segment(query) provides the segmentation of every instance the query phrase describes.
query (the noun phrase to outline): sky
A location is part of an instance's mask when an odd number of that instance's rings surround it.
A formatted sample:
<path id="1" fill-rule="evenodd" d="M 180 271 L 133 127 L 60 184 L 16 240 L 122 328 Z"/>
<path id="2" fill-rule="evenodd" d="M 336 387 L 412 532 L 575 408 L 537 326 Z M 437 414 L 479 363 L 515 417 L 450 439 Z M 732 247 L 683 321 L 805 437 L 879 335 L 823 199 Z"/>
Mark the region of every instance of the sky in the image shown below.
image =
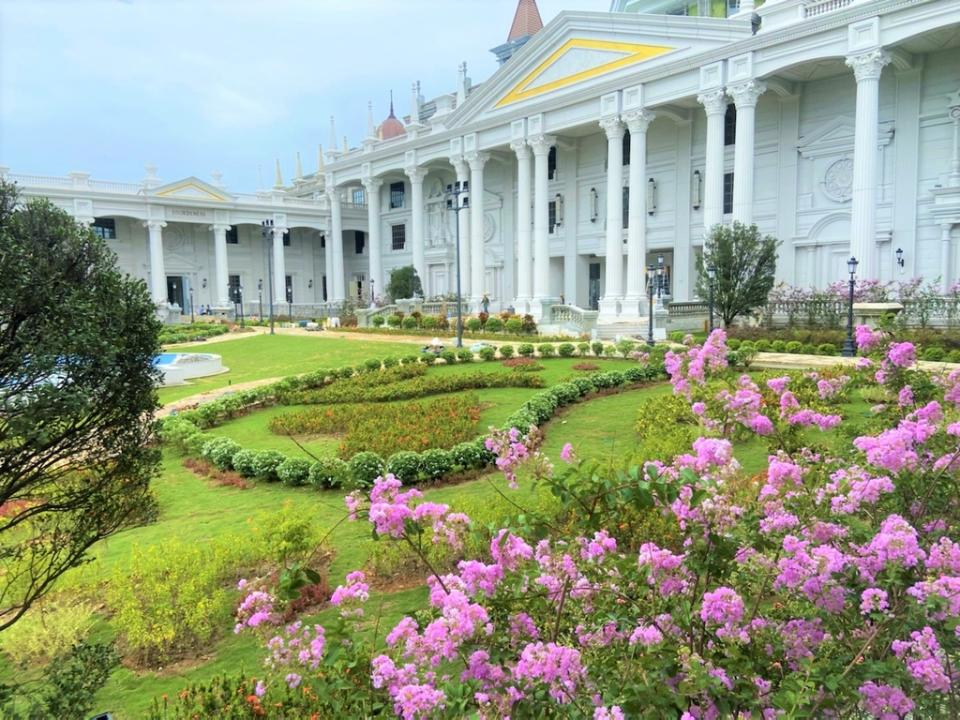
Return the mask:
<path id="1" fill-rule="evenodd" d="M 218 170 L 229 190 L 250 191 L 273 183 L 274 158 L 279 158 L 285 182 L 292 180 L 296 152 L 301 152 L 304 174 L 315 170 L 318 143 L 328 145 L 331 114 L 335 116 L 338 136 L 358 146 L 367 130 L 367 103 L 372 101 L 376 123 L 387 117 L 390 91 L 394 92 L 397 116 L 410 114 L 411 83 L 419 79 L 425 99 L 455 90 L 458 64 L 465 61 L 474 84 L 487 79 L 498 66 L 489 49 L 505 42 L 518 0 L 0 0 L 0 164 L 20 173 L 63 176 L 72 171 L 90 172 L 94 179 L 137 182 L 144 176 L 144 165 L 157 165 L 159 178 L 169 182 L 191 175 L 207 180 Z M 609 0 L 537 0 L 545 24 L 563 10 L 609 10 Z"/>

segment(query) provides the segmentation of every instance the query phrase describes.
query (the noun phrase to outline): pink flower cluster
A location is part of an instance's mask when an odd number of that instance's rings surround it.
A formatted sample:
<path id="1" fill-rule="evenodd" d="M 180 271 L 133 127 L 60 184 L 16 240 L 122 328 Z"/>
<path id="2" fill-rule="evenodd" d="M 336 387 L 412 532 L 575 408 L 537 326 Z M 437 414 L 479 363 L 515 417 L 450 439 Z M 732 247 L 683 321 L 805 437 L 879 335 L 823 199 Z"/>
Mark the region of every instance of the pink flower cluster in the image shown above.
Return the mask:
<path id="1" fill-rule="evenodd" d="M 537 460 L 542 465 L 546 459 L 536 450 L 541 440 L 541 435 L 536 427 L 531 426 L 525 436 L 516 427 L 508 430 L 494 430 L 490 436 L 485 439 L 485 448 L 496 456 L 495 465 L 504 475 L 508 482 L 510 488 L 514 489 L 518 487 L 516 475 L 516 471 L 519 466 L 533 459 Z M 569 443 L 564 448 L 561 456 L 564 461 L 569 463 L 573 461 L 573 450 Z"/>
<path id="2" fill-rule="evenodd" d="M 726 333 L 721 329 L 716 329 L 709 336 L 702 347 L 693 346 L 685 354 L 676 354 L 671 351 L 666 354 L 664 363 L 675 393 L 690 396 L 691 384 L 704 385 L 709 375 L 723 370 L 727 367 L 727 358 Z"/>
<path id="3" fill-rule="evenodd" d="M 256 628 L 264 624 L 273 624 L 277 622 L 277 616 L 274 610 L 275 598 L 268 592 L 257 589 L 251 589 L 238 606 L 235 615 L 236 621 L 234 632 L 239 633 L 246 628 Z M 246 590 L 251 584 L 245 579 L 238 582 L 238 590 Z"/>
<path id="4" fill-rule="evenodd" d="M 295 670 L 309 669 L 316 670 L 322 658 L 326 644 L 325 631 L 321 625 L 304 625 L 299 620 L 286 626 L 281 633 L 274 636 L 267 641 L 268 655 L 264 663 L 272 670 L 290 669 Z M 290 688 L 296 687 L 301 681 L 301 676 L 294 672 L 286 678 Z"/>
<path id="5" fill-rule="evenodd" d="M 340 608 L 341 617 L 362 617 L 364 613 L 363 604 L 369 599 L 369 587 L 365 580 L 365 574 L 361 571 L 354 571 L 345 576 L 346 584 L 337 587 L 331 597 L 330 604 Z"/>

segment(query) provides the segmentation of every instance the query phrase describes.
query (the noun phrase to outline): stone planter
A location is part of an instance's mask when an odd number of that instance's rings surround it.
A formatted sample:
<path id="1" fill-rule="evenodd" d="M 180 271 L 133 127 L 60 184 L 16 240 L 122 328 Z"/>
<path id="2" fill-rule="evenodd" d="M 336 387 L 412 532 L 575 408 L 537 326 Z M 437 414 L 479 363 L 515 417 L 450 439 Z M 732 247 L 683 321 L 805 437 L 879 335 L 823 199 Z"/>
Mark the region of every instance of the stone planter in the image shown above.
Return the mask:
<path id="1" fill-rule="evenodd" d="M 887 315 L 896 315 L 903 311 L 903 305 L 895 302 L 886 302 L 882 303 L 854 303 L 853 310 L 855 324 L 859 324 L 866 325 L 871 328 L 878 327 L 882 318 Z"/>

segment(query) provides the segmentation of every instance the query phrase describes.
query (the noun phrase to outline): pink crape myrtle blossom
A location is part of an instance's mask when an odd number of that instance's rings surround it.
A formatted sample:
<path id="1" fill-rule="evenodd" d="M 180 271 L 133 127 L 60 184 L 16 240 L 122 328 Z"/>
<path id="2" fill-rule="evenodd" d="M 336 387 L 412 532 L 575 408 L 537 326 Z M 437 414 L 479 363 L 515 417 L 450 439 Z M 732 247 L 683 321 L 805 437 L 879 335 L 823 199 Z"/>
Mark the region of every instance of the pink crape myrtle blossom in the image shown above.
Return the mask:
<path id="1" fill-rule="evenodd" d="M 855 342 L 858 350 L 862 353 L 868 353 L 879 346 L 884 341 L 884 334 L 878 330 L 874 330 L 866 325 L 857 325 L 855 329 Z"/>
<path id="2" fill-rule="evenodd" d="M 901 368 L 908 368 L 914 365 L 916 361 L 916 353 L 915 346 L 909 342 L 904 342 L 900 343 L 891 343 L 888 349 L 887 358 L 892 365 Z"/>
<path id="3" fill-rule="evenodd" d="M 330 604 L 341 608 L 340 612 L 342 617 L 362 617 L 364 613 L 363 604 L 369 599 L 369 588 L 365 575 L 362 571 L 353 571 L 346 576 L 346 584 L 337 587 L 331 597 Z"/>

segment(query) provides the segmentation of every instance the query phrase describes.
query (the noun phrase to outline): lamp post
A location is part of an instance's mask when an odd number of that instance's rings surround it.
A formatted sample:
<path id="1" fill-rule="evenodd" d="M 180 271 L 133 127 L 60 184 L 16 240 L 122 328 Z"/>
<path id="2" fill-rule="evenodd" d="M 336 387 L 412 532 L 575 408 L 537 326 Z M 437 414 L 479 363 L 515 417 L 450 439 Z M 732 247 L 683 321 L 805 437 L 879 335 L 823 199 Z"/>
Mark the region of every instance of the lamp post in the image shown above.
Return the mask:
<path id="1" fill-rule="evenodd" d="M 905 265 L 905 261 L 903 256 L 904 252 L 902 248 L 898 248 L 895 253 L 897 266 L 899 267 L 901 275 L 903 274 Z"/>
<path id="2" fill-rule="evenodd" d="M 658 302 L 662 305 L 662 293 L 664 281 L 664 259 L 662 254 L 657 256 L 657 296 Z"/>
<path id="3" fill-rule="evenodd" d="M 195 321 L 194 302 L 194 289 L 191 283 L 191 285 L 189 288 L 190 310 L 191 322 L 192 325 Z"/>
<path id="4" fill-rule="evenodd" d="M 855 257 L 851 257 L 847 262 L 848 270 L 850 276 L 849 283 L 849 297 L 847 327 L 847 335 L 842 352 L 843 357 L 854 357 L 856 353 L 856 346 L 853 335 L 853 309 L 855 285 L 855 276 L 857 267 L 859 263 Z"/>
<path id="5" fill-rule="evenodd" d="M 375 282 L 373 278 L 371 278 L 370 283 L 370 308 L 372 309 L 376 308 L 375 295 Z"/>
<path id="6" fill-rule="evenodd" d="M 293 324 L 292 309 L 292 302 L 293 298 L 292 287 L 288 287 L 286 290 L 286 299 L 288 303 L 288 317 L 292 327 Z"/>
<path id="7" fill-rule="evenodd" d="M 647 268 L 648 309 L 648 330 L 647 345 L 652 346 L 655 344 L 653 333 L 654 315 L 653 310 L 654 288 L 654 282 L 656 278 L 656 268 L 650 264 Z"/>
<path id="8" fill-rule="evenodd" d="M 260 278 L 257 285 L 258 289 L 258 317 L 261 321 L 263 317 L 263 307 L 262 298 L 263 286 L 263 282 L 262 278 Z"/>
<path id="9" fill-rule="evenodd" d="M 709 332 L 712 333 L 714 329 L 714 294 L 716 274 L 716 268 L 711 261 L 707 266 L 708 288 L 708 306 L 709 320 L 708 324 Z"/>
<path id="10" fill-rule="evenodd" d="M 460 243 L 460 233 L 459 212 L 469 209 L 469 181 L 458 181 L 446 186 L 445 192 L 447 209 L 455 213 L 456 239 L 456 286 L 457 308 L 456 343 L 457 348 L 462 348 L 462 336 L 463 332 L 462 311 Z"/>
<path id="11" fill-rule="evenodd" d="M 238 285 L 239 315 L 240 313 L 240 324 L 241 328 L 245 327 L 244 319 L 243 296 L 243 289 L 242 285 Z"/>
<path id="12" fill-rule="evenodd" d="M 272 242 L 273 229 L 274 223 L 272 219 L 267 219 L 262 222 L 262 236 L 264 244 L 267 249 L 268 279 L 268 294 L 269 320 L 270 334 L 274 335 L 274 310 L 273 306 L 274 300 L 273 275 L 273 254 L 268 242 Z"/>

